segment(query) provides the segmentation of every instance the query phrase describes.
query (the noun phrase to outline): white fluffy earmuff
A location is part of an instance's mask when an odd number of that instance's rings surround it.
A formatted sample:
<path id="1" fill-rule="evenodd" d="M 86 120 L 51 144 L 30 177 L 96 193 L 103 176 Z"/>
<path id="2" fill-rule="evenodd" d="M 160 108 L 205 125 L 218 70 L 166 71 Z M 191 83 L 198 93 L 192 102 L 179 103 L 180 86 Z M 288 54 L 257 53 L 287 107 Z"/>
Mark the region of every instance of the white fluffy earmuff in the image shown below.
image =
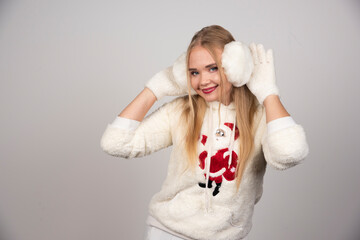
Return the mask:
<path id="1" fill-rule="evenodd" d="M 233 84 L 236 87 L 240 87 L 244 85 L 248 82 L 253 71 L 254 65 L 252 55 L 249 47 L 241 42 L 237 41 L 233 41 L 225 45 L 222 55 L 222 66 L 229 82 Z"/>

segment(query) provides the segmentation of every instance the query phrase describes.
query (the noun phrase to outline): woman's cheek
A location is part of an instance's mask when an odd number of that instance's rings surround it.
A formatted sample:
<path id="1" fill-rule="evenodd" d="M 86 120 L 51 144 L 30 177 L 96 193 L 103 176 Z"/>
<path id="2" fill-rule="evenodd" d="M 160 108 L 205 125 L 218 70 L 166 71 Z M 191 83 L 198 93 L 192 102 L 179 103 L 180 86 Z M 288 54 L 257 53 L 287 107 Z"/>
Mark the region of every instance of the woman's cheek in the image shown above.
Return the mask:
<path id="1" fill-rule="evenodd" d="M 194 80 L 193 76 L 190 80 L 191 86 L 195 91 L 197 88 L 197 83 L 195 78 Z"/>

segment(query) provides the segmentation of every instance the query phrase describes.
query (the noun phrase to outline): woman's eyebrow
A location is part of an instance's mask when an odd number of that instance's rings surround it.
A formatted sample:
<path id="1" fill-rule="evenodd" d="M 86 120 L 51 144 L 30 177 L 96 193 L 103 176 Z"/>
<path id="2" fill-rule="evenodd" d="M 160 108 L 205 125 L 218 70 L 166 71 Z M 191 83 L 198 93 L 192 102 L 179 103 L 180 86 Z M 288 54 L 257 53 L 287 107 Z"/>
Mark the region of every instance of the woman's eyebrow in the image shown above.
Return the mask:
<path id="1" fill-rule="evenodd" d="M 217 63 L 214 63 L 210 64 L 204 67 L 206 68 L 210 68 L 217 65 L 215 64 Z"/>
<path id="2" fill-rule="evenodd" d="M 205 68 L 210 68 L 217 65 L 215 64 L 217 63 L 211 63 L 213 64 L 206 65 Z M 190 68 L 187 70 L 192 71 L 198 70 L 195 68 Z"/>

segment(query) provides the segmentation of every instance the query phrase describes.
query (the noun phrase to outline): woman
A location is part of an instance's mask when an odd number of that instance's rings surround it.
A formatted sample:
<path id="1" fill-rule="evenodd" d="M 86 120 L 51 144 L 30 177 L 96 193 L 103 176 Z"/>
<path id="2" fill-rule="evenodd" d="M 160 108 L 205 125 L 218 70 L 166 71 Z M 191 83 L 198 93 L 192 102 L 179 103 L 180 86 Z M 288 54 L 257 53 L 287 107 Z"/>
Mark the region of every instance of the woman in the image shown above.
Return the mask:
<path id="1" fill-rule="evenodd" d="M 147 239 L 206 239 L 227 240 L 244 239 L 251 229 L 251 223 L 254 206 L 259 200 L 262 194 L 263 177 L 267 163 L 277 169 L 286 169 L 300 163 L 309 152 L 303 127 L 294 121 L 280 102 L 278 89 L 276 85 L 272 50 L 265 51 L 261 44 L 248 46 L 236 41 L 228 31 L 219 26 L 213 25 L 204 28 L 195 34 L 186 53 L 179 57 L 173 66 L 161 71 L 148 81 L 144 89 L 119 115 L 106 129 L 101 140 L 101 148 L 110 155 L 126 158 L 140 157 L 169 146 L 174 145 L 169 161 L 168 173 L 160 192 L 154 195 L 149 205 L 148 230 Z M 166 95 L 180 96 L 165 104 L 144 119 L 144 117 L 155 101 Z"/>

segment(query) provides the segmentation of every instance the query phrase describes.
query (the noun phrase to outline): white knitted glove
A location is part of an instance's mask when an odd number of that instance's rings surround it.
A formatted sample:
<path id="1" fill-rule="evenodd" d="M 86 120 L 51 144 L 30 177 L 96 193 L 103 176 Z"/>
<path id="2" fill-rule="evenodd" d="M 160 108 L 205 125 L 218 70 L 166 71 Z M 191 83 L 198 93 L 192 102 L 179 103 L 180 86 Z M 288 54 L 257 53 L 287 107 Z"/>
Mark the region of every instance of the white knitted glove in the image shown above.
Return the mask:
<path id="1" fill-rule="evenodd" d="M 278 88 L 276 84 L 275 72 L 273 56 L 273 52 L 270 48 L 266 53 L 263 45 L 261 44 L 256 45 L 255 43 L 251 43 L 250 46 L 254 62 L 254 69 L 249 81 L 247 85 L 249 89 L 257 98 L 260 104 L 262 104 L 266 97 L 273 94 L 279 96 L 279 92 Z"/>
<path id="2" fill-rule="evenodd" d="M 228 81 L 236 87 L 240 87 L 248 82 L 251 75 L 253 71 L 254 66 L 252 56 L 249 47 L 241 42 L 234 41 L 225 45 L 222 55 L 222 66 L 226 75 Z"/>
<path id="3" fill-rule="evenodd" d="M 161 71 L 156 74 L 147 82 L 145 86 L 151 90 L 159 101 L 163 96 L 177 96 L 184 95 L 188 94 L 187 81 L 186 53 L 184 53 L 175 61 L 174 65 L 167 68 Z M 195 90 L 191 89 L 191 94 L 196 94 Z"/>

